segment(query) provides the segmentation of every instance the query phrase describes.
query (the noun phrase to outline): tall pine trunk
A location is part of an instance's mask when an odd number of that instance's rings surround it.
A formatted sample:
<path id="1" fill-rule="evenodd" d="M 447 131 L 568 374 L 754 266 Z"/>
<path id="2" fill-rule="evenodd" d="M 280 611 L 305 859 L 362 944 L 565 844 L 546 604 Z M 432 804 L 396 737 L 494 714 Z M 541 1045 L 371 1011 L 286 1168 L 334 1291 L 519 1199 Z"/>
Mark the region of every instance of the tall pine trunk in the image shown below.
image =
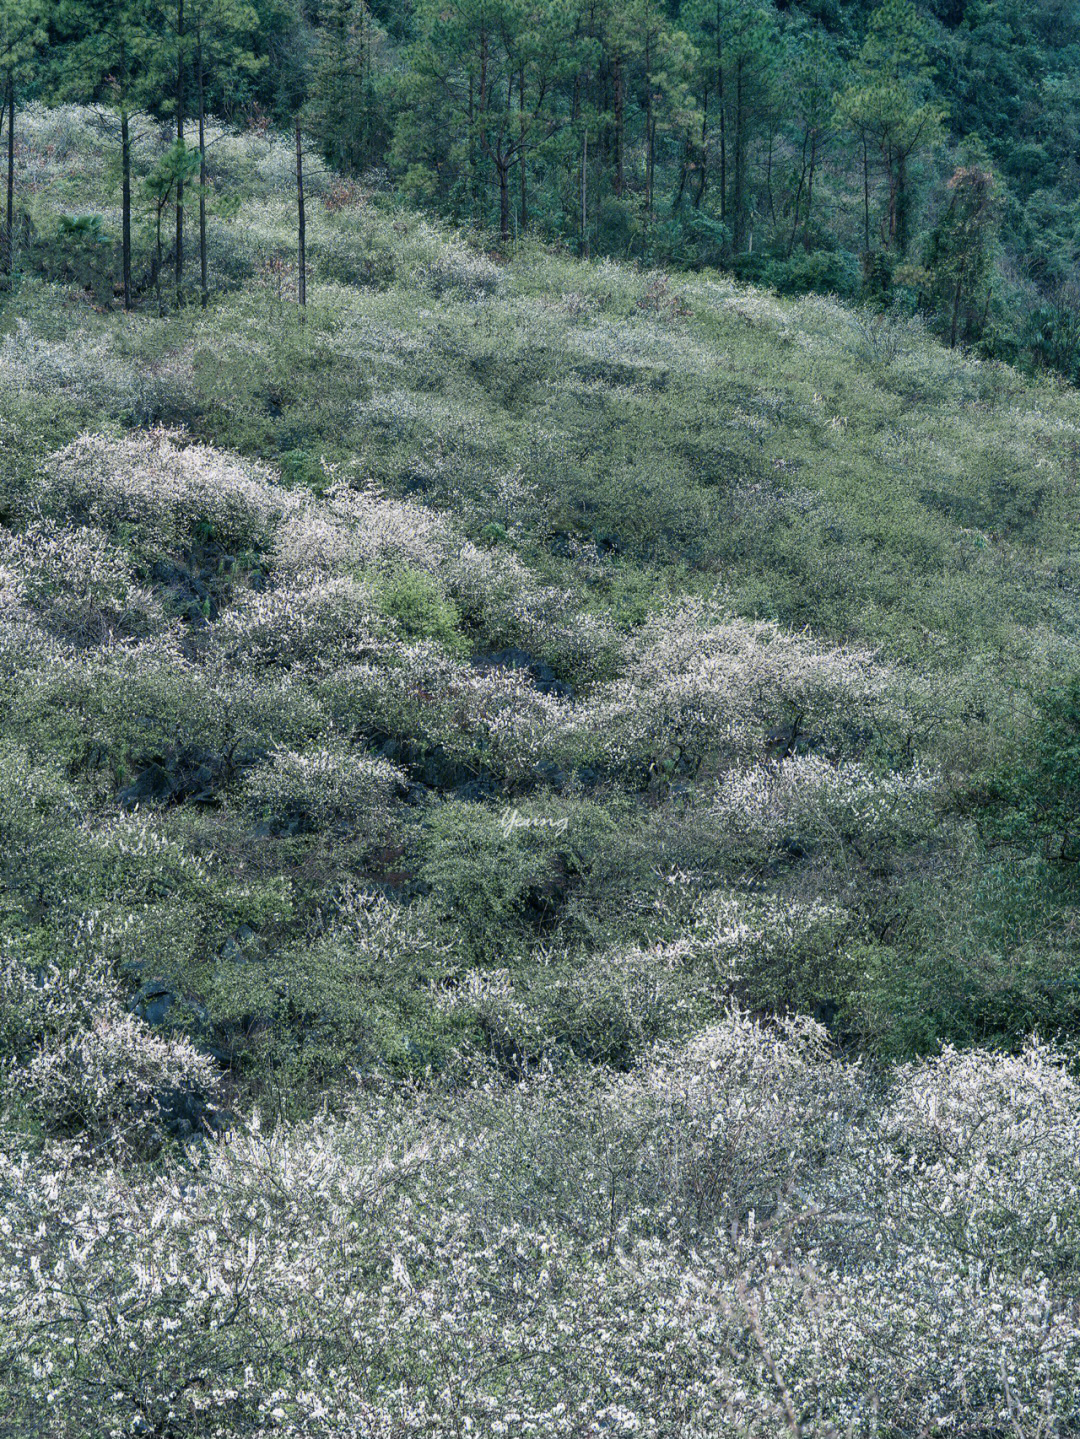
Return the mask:
<path id="1" fill-rule="evenodd" d="M 653 84 L 651 70 L 650 36 L 647 34 L 645 54 L 646 104 L 646 214 L 648 219 L 652 219 L 655 157 L 655 133 Z"/>
<path id="2" fill-rule="evenodd" d="M 500 237 L 503 244 L 508 243 L 510 236 L 510 216 L 509 159 L 503 159 L 497 154 L 495 158 L 495 164 L 499 195 L 499 215 Z"/>
<path id="3" fill-rule="evenodd" d="M 473 219 L 475 223 L 478 202 L 477 175 L 477 166 L 475 150 L 476 142 L 475 113 L 475 81 L 470 69 L 469 82 L 469 94 L 467 116 L 468 123 L 467 144 L 467 195 L 473 211 Z"/>
<path id="4" fill-rule="evenodd" d="M 622 56 L 616 56 L 614 62 L 614 87 L 615 161 L 614 194 L 621 199 L 625 188 L 624 134 L 625 96 Z"/>
<path id="5" fill-rule="evenodd" d="M 809 252 L 812 242 L 810 228 L 812 218 L 814 198 L 814 184 L 818 158 L 818 141 L 816 131 L 811 142 L 811 153 L 807 187 L 807 201 L 804 225 L 804 248 Z"/>
<path id="6" fill-rule="evenodd" d="M 733 139 L 734 149 L 734 167 L 732 200 L 733 218 L 733 243 L 736 254 L 742 253 L 746 246 L 747 215 L 746 210 L 746 156 L 747 144 L 743 63 L 741 57 L 736 66 L 735 79 L 735 106 L 734 113 L 735 131 Z"/>
<path id="7" fill-rule="evenodd" d="M 124 310 L 130 310 L 132 305 L 131 278 L 131 153 L 128 111 L 124 102 L 121 109 L 121 159 L 122 181 L 122 277 Z"/>
<path id="8" fill-rule="evenodd" d="M 671 206 L 672 217 L 676 215 L 682 206 L 692 162 L 692 156 L 691 152 L 692 142 L 689 130 L 684 133 L 682 153 L 677 180 Z"/>
<path id="9" fill-rule="evenodd" d="M 296 163 L 298 222 L 298 296 L 302 319 L 306 306 L 306 224 L 303 171 L 301 121 L 298 114 L 296 121 Z"/>
<path id="10" fill-rule="evenodd" d="M 588 131 L 586 125 L 583 129 L 583 143 L 581 169 L 581 238 L 582 254 L 584 258 L 589 259 L 588 216 Z"/>
<path id="11" fill-rule="evenodd" d="M 209 304 L 206 210 L 206 188 L 207 184 L 205 134 L 205 98 L 202 41 L 200 34 L 197 51 L 198 135 L 200 157 L 199 190 L 199 238 L 200 260 L 201 304 L 204 310 Z"/>
<path id="12" fill-rule="evenodd" d="M 897 151 L 896 164 L 896 240 L 897 248 L 901 256 L 906 256 L 909 243 L 910 191 L 908 172 L 908 157 L 904 149 Z"/>
<path id="13" fill-rule="evenodd" d="M 717 71 L 717 88 L 719 135 L 720 189 L 720 217 L 722 222 L 726 223 L 728 215 L 727 150 L 726 114 L 723 55 L 721 33 L 721 15 L 718 3 L 716 14 L 716 23 L 717 45 L 716 51 Z"/>
<path id="14" fill-rule="evenodd" d="M 807 147 L 809 140 L 809 132 L 804 132 L 801 161 L 801 169 L 798 185 L 792 206 L 793 216 L 792 226 L 787 246 L 787 256 L 791 256 L 798 233 L 800 217 L 800 206 L 808 172 Z"/>
<path id="15" fill-rule="evenodd" d="M 6 192 L 6 246 L 5 263 L 6 271 L 9 276 L 14 274 L 15 242 L 14 180 L 15 118 L 15 82 L 13 73 L 9 73 L 7 87 L 7 169 Z"/>
<path id="16" fill-rule="evenodd" d="M 519 116 L 519 230 L 522 235 L 526 232 L 528 220 L 526 143 L 527 127 L 525 112 L 525 77 L 524 66 L 519 67 L 518 86 Z"/>
<path id="17" fill-rule="evenodd" d="M 178 145 L 184 142 L 185 109 L 185 70 L 183 46 L 184 36 L 184 0 L 177 0 L 177 35 L 178 41 L 176 107 L 176 129 Z M 176 240 L 175 257 L 176 295 L 178 306 L 182 301 L 182 292 L 184 261 L 184 181 L 178 173 L 176 185 Z"/>
<path id="18" fill-rule="evenodd" d="M 695 210 L 700 209 L 708 181 L 709 157 L 708 100 L 709 92 L 706 85 L 703 90 L 702 101 L 702 121 L 700 143 L 699 165 L 693 202 Z"/>

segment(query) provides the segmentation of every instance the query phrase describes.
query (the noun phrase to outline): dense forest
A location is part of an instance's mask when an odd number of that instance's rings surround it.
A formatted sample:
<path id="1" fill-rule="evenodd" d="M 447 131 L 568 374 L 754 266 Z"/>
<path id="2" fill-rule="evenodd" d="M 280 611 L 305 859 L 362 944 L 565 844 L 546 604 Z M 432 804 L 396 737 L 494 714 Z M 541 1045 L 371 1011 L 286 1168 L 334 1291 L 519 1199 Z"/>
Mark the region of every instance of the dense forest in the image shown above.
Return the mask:
<path id="1" fill-rule="evenodd" d="M 8 140 L 16 103 L 28 98 L 94 102 L 113 131 L 117 153 L 109 183 L 124 190 L 122 235 L 107 235 L 91 214 L 68 218 L 57 235 L 22 234 L 27 265 L 109 267 L 125 305 L 160 287 L 162 266 L 175 270 L 170 299 L 199 288 L 200 256 L 190 234 L 205 227 L 205 208 L 234 204 L 204 140 L 207 113 L 238 127 L 299 126 L 338 174 L 418 200 L 505 249 L 532 234 L 583 255 L 609 255 L 680 267 L 717 267 L 784 293 L 821 292 L 931 317 L 946 340 L 979 345 L 983 353 L 1076 376 L 1080 371 L 1077 269 L 1080 252 L 1080 7 L 1068 0 L 778 0 L 775 5 L 736 0 L 372 0 L 6 0 L 0 24 L 0 76 L 6 77 Z M 131 130 L 136 112 L 174 126 L 175 147 L 140 174 Z M 18 198 L 12 195 L 13 158 L 8 164 L 7 265 L 20 245 Z"/>

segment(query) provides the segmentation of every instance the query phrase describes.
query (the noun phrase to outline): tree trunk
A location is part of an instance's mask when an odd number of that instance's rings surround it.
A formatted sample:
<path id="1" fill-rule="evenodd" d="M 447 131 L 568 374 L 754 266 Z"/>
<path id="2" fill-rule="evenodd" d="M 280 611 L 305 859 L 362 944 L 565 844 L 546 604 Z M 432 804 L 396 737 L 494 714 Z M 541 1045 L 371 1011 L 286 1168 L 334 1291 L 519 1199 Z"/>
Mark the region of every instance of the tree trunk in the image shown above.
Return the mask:
<path id="1" fill-rule="evenodd" d="M 745 192 L 746 168 L 746 132 L 743 75 L 743 62 L 741 58 L 736 66 L 734 155 L 734 169 L 732 202 L 733 214 L 733 246 L 736 254 L 742 253 L 746 245 L 746 196 Z"/>
<path id="2" fill-rule="evenodd" d="M 198 135 L 200 156 L 199 193 L 199 233 L 201 300 L 202 308 L 207 308 L 209 299 L 206 213 L 206 188 L 207 184 L 205 134 L 205 98 L 202 41 L 200 36 L 197 53 L 198 119 Z"/>
<path id="3" fill-rule="evenodd" d="M 719 119 L 720 165 L 720 199 L 721 221 L 726 223 L 728 214 L 727 154 L 726 115 L 720 9 L 718 4 L 716 14 L 717 38 L 717 88 Z"/>
<path id="4" fill-rule="evenodd" d="M 185 105 L 185 70 L 183 49 L 184 31 L 184 0 L 177 0 L 177 34 L 178 40 L 176 110 L 176 128 L 178 145 L 184 141 Z M 175 255 L 176 295 L 178 306 L 182 301 L 182 291 L 184 260 L 184 188 L 183 179 L 178 175 L 176 186 L 176 251 Z"/>
<path id="5" fill-rule="evenodd" d="M 689 130 L 684 133 L 683 149 L 677 182 L 672 201 L 671 212 L 673 217 L 678 214 L 683 202 L 691 164 L 691 150 L 692 142 Z"/>
<path id="6" fill-rule="evenodd" d="M 890 249 L 897 243 L 898 215 L 898 178 L 891 151 L 885 156 L 888 173 L 888 201 L 887 234 Z"/>
<path id="7" fill-rule="evenodd" d="M 808 167 L 806 157 L 807 138 L 805 134 L 802 150 L 802 160 L 799 181 L 793 203 L 793 222 L 787 248 L 787 254 L 790 259 L 798 233 L 801 203 Z"/>
<path id="8" fill-rule="evenodd" d="M 962 278 L 958 277 L 956 282 L 952 312 L 951 323 L 950 344 L 954 349 L 957 343 L 959 319 L 962 295 Z"/>
<path id="9" fill-rule="evenodd" d="M 908 158 L 904 150 L 899 150 L 896 157 L 896 243 L 901 256 L 907 255 L 909 241 L 909 218 L 910 196 L 907 165 Z"/>
<path id="10" fill-rule="evenodd" d="M 519 68 L 518 96 L 519 100 L 519 228 L 521 235 L 526 232 L 528 220 L 526 143 L 527 125 L 525 115 L 525 81 L 524 66 Z"/>
<path id="11" fill-rule="evenodd" d="M 581 173 L 581 220 L 582 254 L 584 258 L 589 259 L 588 218 L 588 132 L 586 126 L 583 130 L 583 143 Z"/>
<path id="12" fill-rule="evenodd" d="M 708 88 L 704 87 L 702 98 L 702 120 L 699 163 L 699 171 L 697 176 L 693 203 L 695 210 L 700 209 L 708 179 L 709 155 L 708 106 Z"/>
<path id="13" fill-rule="evenodd" d="M 296 121 L 296 163 L 298 222 L 298 296 L 302 319 L 306 305 L 306 224 L 303 175 L 301 121 L 298 114 Z"/>
<path id="14" fill-rule="evenodd" d="M 651 61 L 650 38 L 647 34 L 645 54 L 646 109 L 646 214 L 648 219 L 652 219 L 655 157 L 655 136 L 653 83 L 651 71 Z"/>
<path id="15" fill-rule="evenodd" d="M 504 244 L 508 242 L 510 237 L 510 208 L 509 159 L 502 160 L 496 155 L 495 164 L 499 193 L 500 239 Z"/>
<path id="16" fill-rule="evenodd" d="M 622 56 L 616 56 L 614 62 L 614 111 L 615 133 L 615 165 L 614 194 L 621 199 L 625 188 L 624 141 L 624 124 L 625 102 Z"/>
<path id="17" fill-rule="evenodd" d="M 869 184 L 868 137 L 864 131 L 862 138 L 863 144 L 863 181 L 864 203 L 864 254 L 870 254 L 870 217 Z"/>
<path id="18" fill-rule="evenodd" d="M 14 274 L 15 246 L 14 179 L 15 109 L 15 84 L 14 75 L 9 73 L 7 88 L 7 172 L 6 195 L 6 246 L 5 263 L 6 271 L 9 276 Z"/>
<path id="19" fill-rule="evenodd" d="M 162 216 L 165 202 L 158 201 L 156 216 L 156 234 L 154 276 L 159 318 L 163 316 L 164 310 L 161 289 L 162 253 Z"/>
<path id="20" fill-rule="evenodd" d="M 122 177 L 122 271 L 123 301 L 125 312 L 132 308 L 131 278 L 131 154 L 128 111 L 125 103 L 121 109 L 121 155 Z"/>
<path id="21" fill-rule="evenodd" d="M 476 219 L 477 199 L 477 167 L 475 155 L 475 109 L 474 78 L 470 70 L 469 83 L 469 94 L 467 116 L 468 125 L 467 144 L 467 193 L 472 206 L 474 224 Z"/>
<path id="22" fill-rule="evenodd" d="M 807 188 L 807 199 L 804 235 L 804 248 L 809 252 L 811 241 L 810 227 L 812 216 L 814 197 L 814 184 L 818 159 L 818 139 L 816 131 L 811 142 L 811 152 Z"/>

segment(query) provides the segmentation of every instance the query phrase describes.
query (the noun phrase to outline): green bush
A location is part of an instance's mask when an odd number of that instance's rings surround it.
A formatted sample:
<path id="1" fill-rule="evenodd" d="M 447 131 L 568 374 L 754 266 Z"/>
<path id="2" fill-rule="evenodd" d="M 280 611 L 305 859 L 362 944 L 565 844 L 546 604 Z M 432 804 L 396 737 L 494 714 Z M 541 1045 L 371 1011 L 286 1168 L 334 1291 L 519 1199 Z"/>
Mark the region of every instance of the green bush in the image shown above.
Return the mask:
<path id="1" fill-rule="evenodd" d="M 783 295 L 795 295 L 809 293 L 832 295 L 851 300 L 859 296 L 860 276 L 857 260 L 848 252 L 816 251 L 800 252 L 786 259 L 771 261 L 764 270 L 762 276 L 763 282 Z"/>
<path id="2" fill-rule="evenodd" d="M 472 955 L 487 966 L 519 950 L 558 925 L 568 898 L 611 831 L 613 821 L 598 803 L 551 796 L 501 809 L 458 801 L 447 801 L 430 816 L 423 835 L 420 879 L 430 887 L 437 910 L 459 927 Z"/>
<path id="3" fill-rule="evenodd" d="M 460 630 L 461 616 L 457 605 L 444 592 L 436 580 L 424 572 L 402 566 L 380 581 L 377 591 L 377 602 L 381 613 L 394 620 L 409 640 L 434 640 L 452 653 L 464 653 L 469 645 Z"/>

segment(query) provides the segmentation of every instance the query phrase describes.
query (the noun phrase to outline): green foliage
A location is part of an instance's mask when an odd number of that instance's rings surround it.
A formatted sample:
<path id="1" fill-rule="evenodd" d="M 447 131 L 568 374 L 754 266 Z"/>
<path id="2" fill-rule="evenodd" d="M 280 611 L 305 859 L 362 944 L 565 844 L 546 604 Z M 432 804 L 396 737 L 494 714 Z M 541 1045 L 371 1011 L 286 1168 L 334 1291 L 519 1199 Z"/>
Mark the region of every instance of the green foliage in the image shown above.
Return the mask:
<path id="1" fill-rule="evenodd" d="M 1080 861 L 1080 687 L 1080 679 L 1071 677 L 1037 695 L 1034 726 L 1017 766 L 998 781 L 999 792 L 1018 809 L 1013 815 L 1022 821 L 1022 831 L 1042 841 L 1048 858 L 1067 867 Z"/>
<path id="2" fill-rule="evenodd" d="M 48 279 L 75 286 L 90 293 L 98 305 L 111 305 L 119 274 L 119 255 L 115 239 L 108 234 L 101 214 L 60 215 L 55 232 L 35 235 L 24 262 Z"/>
<path id="3" fill-rule="evenodd" d="M 958 169 L 949 181 L 950 201 L 932 234 L 926 253 L 926 265 L 941 297 L 941 307 L 949 316 L 949 340 L 954 347 L 960 335 L 962 318 L 967 332 L 973 331 L 972 316 L 984 303 L 992 266 L 999 198 L 997 181 L 993 174 L 977 165 L 968 165 Z"/>
<path id="4" fill-rule="evenodd" d="M 453 653 L 462 653 L 468 642 L 460 630 L 461 614 L 454 602 L 448 598 L 434 579 L 421 571 L 404 567 L 395 570 L 379 582 L 377 594 L 380 611 L 396 622 L 404 636 L 411 640 L 434 640 Z"/>
<path id="5" fill-rule="evenodd" d="M 860 296 L 861 280 L 858 264 L 852 254 L 823 251 L 811 251 L 792 255 L 789 259 L 768 260 L 762 267 L 760 281 L 782 295 L 795 295 L 807 293 L 834 295 L 846 300 L 855 300 Z"/>
<path id="6" fill-rule="evenodd" d="M 434 905 L 459 928 L 475 961 L 489 967 L 558 923 L 562 909 L 579 876 L 588 868 L 613 823 L 603 810 L 586 802 L 554 803 L 549 799 L 536 803 L 506 806 L 500 810 L 461 804 L 445 804 L 430 818 L 425 830 L 420 876 L 431 889 Z"/>
<path id="7" fill-rule="evenodd" d="M 236 277 L 212 308 L 120 320 L 41 277 L 25 283 L 3 351 L 0 452 L 10 498 L 1 540 L 18 625 L 0 625 L 5 731 L 61 787 L 45 811 L 10 802 L 4 919 L 42 956 L 88 910 L 106 915 L 109 959 L 130 993 L 159 978 L 175 996 L 168 1021 L 220 1056 L 243 1096 L 302 1110 L 351 1072 L 415 1077 L 486 1057 L 515 1074 L 582 1063 L 632 1067 L 653 1042 L 693 1032 L 734 995 L 761 1012 L 812 1011 L 852 1048 L 896 1058 L 949 1041 L 1017 1043 L 1031 1027 L 1074 1032 L 1071 867 L 1056 854 L 1042 758 L 1017 693 L 1071 671 L 1073 399 L 1068 392 L 943 348 L 895 310 L 913 272 L 884 251 L 881 311 L 850 310 L 819 292 L 853 287 L 848 253 L 779 245 L 753 253 L 772 294 L 721 278 L 573 261 L 535 248 L 507 264 L 364 191 L 313 183 L 309 308 L 302 326 L 259 278 L 262 256 L 289 253 L 293 152 L 284 140 L 219 133 L 216 164 L 244 201 L 243 222 L 216 232 L 215 265 Z M 64 214 L 77 213 L 113 143 L 70 112 L 29 112 L 25 132 L 34 157 L 64 143 Z M 357 885 L 423 928 L 420 959 L 403 940 L 399 963 L 345 935 L 346 892 Z M 997 766 L 1015 787 L 993 794 L 982 771 Z M 163 420 L 189 434 L 117 433 Z M 675 227 L 694 225 L 692 176 Z M 149 142 L 137 157 L 143 174 L 166 152 Z M 364 257 L 386 257 L 377 286 L 365 279 Z M 36 214 L 48 236 L 51 194 L 42 192 Z"/>

